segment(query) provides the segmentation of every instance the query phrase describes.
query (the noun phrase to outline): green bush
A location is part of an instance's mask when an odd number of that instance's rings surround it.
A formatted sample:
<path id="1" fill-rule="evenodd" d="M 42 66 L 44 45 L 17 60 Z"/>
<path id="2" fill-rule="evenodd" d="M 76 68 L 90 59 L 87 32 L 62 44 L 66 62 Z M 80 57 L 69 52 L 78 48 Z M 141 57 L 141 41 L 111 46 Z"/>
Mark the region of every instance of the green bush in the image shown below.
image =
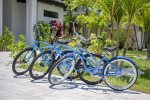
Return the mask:
<path id="1" fill-rule="evenodd" d="M 37 26 L 35 30 L 36 31 L 36 35 L 38 35 L 38 40 L 47 42 L 51 42 L 51 38 L 50 34 L 53 34 L 49 31 L 51 31 L 51 28 L 49 24 L 47 24 L 43 21 L 39 21 L 37 24 Z"/>
<path id="2" fill-rule="evenodd" d="M 15 40 L 13 35 L 11 31 L 10 31 L 8 27 L 4 26 L 4 31 L 2 35 L 1 37 L 0 35 L 0 51 L 8 51 L 9 50 L 8 46 L 12 45 L 12 42 L 13 44 Z"/>
<path id="3" fill-rule="evenodd" d="M 92 39 L 91 42 L 92 45 L 88 47 L 88 50 L 92 52 L 93 53 L 101 53 L 102 52 L 102 48 L 105 47 L 106 43 L 105 41 L 106 39 L 106 32 L 102 32 L 98 37 L 97 39 Z M 92 35 L 91 33 L 91 37 L 95 37 L 97 36 L 93 33 Z"/>
<path id="4" fill-rule="evenodd" d="M 106 34 L 106 32 L 102 32 L 98 37 L 97 39 L 92 39 L 91 42 L 92 45 L 88 47 L 88 50 L 92 52 L 92 53 L 96 53 L 100 54 L 104 51 L 102 49 L 105 47 L 110 47 L 114 45 L 116 45 L 116 41 L 113 41 L 106 37 L 107 32 Z M 91 37 L 96 37 L 96 35 L 95 34 L 91 34 Z"/>
<path id="5" fill-rule="evenodd" d="M 20 34 L 19 36 L 19 40 L 15 42 L 14 42 L 10 45 L 7 46 L 11 52 L 10 56 L 13 57 L 15 57 L 17 54 L 19 52 L 28 46 L 26 44 L 26 39 L 24 35 Z"/>

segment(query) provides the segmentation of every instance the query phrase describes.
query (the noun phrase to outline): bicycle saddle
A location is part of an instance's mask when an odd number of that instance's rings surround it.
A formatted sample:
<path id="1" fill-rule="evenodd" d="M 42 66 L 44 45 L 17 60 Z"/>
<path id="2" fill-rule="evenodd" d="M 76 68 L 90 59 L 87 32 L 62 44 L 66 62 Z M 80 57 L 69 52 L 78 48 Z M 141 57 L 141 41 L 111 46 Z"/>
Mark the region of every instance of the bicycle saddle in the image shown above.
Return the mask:
<path id="1" fill-rule="evenodd" d="M 107 47 L 103 48 L 103 50 L 111 52 L 115 51 L 117 48 L 117 46 L 113 46 L 115 47 Z"/>
<path id="2" fill-rule="evenodd" d="M 68 44 L 68 41 L 63 42 L 65 41 L 61 42 L 63 41 L 56 41 L 61 44 L 66 44 L 64 45 Z"/>
<path id="3" fill-rule="evenodd" d="M 81 43 L 83 47 L 87 47 L 91 45 L 91 43 L 85 42 L 81 42 Z"/>

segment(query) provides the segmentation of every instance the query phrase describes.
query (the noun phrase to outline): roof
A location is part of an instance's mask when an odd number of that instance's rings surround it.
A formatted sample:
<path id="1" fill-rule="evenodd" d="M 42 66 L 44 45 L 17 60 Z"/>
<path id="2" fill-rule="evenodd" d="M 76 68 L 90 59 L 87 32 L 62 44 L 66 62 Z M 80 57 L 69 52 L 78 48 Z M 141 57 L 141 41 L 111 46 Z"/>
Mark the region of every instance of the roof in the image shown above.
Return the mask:
<path id="1" fill-rule="evenodd" d="M 64 4 L 62 0 L 37 0 L 43 2 L 50 4 L 53 4 L 60 7 L 64 7 L 62 8 L 66 7 L 65 2 Z"/>

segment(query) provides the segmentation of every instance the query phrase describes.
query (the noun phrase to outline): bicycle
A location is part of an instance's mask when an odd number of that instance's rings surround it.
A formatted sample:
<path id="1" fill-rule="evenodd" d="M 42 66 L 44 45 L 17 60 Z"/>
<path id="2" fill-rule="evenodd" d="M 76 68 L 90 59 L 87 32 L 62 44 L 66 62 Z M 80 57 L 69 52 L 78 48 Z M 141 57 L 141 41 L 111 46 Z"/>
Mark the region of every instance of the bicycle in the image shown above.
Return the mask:
<path id="1" fill-rule="evenodd" d="M 48 72 L 50 67 L 48 66 L 54 65 L 52 64 L 64 55 L 73 51 L 69 50 L 65 50 L 70 47 L 68 47 L 68 46 L 63 43 L 59 42 L 55 42 L 51 45 L 50 45 L 46 47 L 50 50 L 45 51 L 42 53 L 41 53 L 35 57 L 29 67 L 29 73 L 32 79 L 33 78 L 35 80 L 43 78 Z M 76 77 L 75 75 L 74 78 Z"/>
<path id="2" fill-rule="evenodd" d="M 93 58 L 91 59 L 87 58 L 79 52 L 76 50 L 75 50 L 71 53 L 66 55 L 62 58 L 57 61 L 51 68 L 48 77 L 48 79 L 51 84 L 59 84 L 61 83 L 70 75 L 74 68 L 75 67 L 79 77 L 82 81 L 86 83 L 90 82 L 83 78 L 83 73 L 87 73 L 96 78 L 101 78 L 99 79 L 104 80 L 107 85 L 111 88 L 115 90 L 119 90 L 120 91 L 125 90 L 133 86 L 137 79 L 138 74 L 137 70 L 137 66 L 136 63 L 129 58 L 124 56 L 117 56 L 110 59 L 109 60 L 106 56 L 116 49 L 116 47 L 112 48 L 105 47 L 104 49 L 106 52 L 107 53 L 101 56 L 101 60 L 99 61 L 95 58 L 93 54 L 90 54 L 88 51 L 85 53 L 89 54 L 90 58 Z M 57 78 L 57 73 L 56 75 L 52 75 L 52 72 L 54 72 L 54 68 L 58 68 L 60 66 L 64 67 L 64 73 L 65 71 L 67 72 L 64 76 L 58 77 Z M 75 66 L 75 60 L 76 62 L 75 56 L 79 56 L 80 59 L 78 61 Z M 80 48 L 81 50 L 85 51 L 87 51 L 81 48 Z M 82 66 L 84 67 L 81 67 Z"/>
<path id="3" fill-rule="evenodd" d="M 29 73 L 31 77 L 32 78 L 36 80 L 39 79 L 43 78 L 48 72 L 50 67 L 52 64 L 53 63 L 59 59 L 61 56 L 62 58 L 62 55 L 72 52 L 72 48 L 71 48 L 68 46 L 61 43 L 61 44 L 57 42 L 54 42 L 53 44 L 46 48 L 49 48 L 49 51 L 44 51 L 46 52 L 41 53 L 33 59 L 33 60 L 29 67 Z M 70 79 L 74 79 L 78 77 L 75 71 L 74 72 L 74 76 L 73 74 L 68 77 Z M 87 44 L 81 42 L 81 43 L 83 47 L 87 47 Z M 67 48 L 71 50 L 62 50 L 59 48 Z M 64 75 L 62 71 L 61 73 L 61 71 L 59 68 L 59 73 L 62 75 Z M 75 41 L 76 40 L 70 37 L 67 37 L 71 40 Z M 51 61 L 50 59 L 52 58 L 55 58 L 52 62 Z M 52 56 L 52 52 L 55 53 L 55 57 L 54 56 L 53 54 Z M 49 64 L 51 63 L 51 65 Z"/>
<path id="4" fill-rule="evenodd" d="M 94 38 L 95 38 L 97 37 L 92 37 L 88 39 L 85 39 L 81 36 L 75 31 L 75 26 L 73 22 L 73 31 L 76 36 L 79 37 L 80 41 L 79 42 L 78 46 L 75 47 L 77 48 L 72 49 L 74 48 L 70 48 L 72 52 L 73 55 L 75 55 L 73 59 L 72 57 L 72 60 L 66 62 L 68 63 L 75 60 L 75 61 L 74 63 L 78 61 L 81 57 L 85 59 L 83 60 L 88 60 L 85 58 L 90 57 L 91 57 L 95 59 L 101 59 L 101 56 L 94 54 L 92 54 L 85 49 L 87 48 L 83 48 L 79 46 L 79 44 L 82 44 L 83 46 L 87 46 L 90 44 L 87 42 Z M 55 83 L 52 79 L 51 81 L 52 74 L 56 74 L 55 72 L 58 70 L 58 71 L 62 70 L 60 71 L 64 73 L 67 73 L 65 72 L 70 73 L 66 75 L 68 76 L 64 76 L 67 74 L 60 74 L 62 73 L 58 72 L 57 71 L 57 75 L 54 76 L 58 76 L 59 73 L 60 75 L 60 77 L 67 77 L 67 79 L 70 75 L 70 74 L 74 74 L 70 71 L 70 69 L 74 71 L 72 72 L 76 72 L 76 69 L 75 68 L 71 69 L 73 68 L 70 66 L 71 68 L 67 67 L 66 67 L 67 69 L 64 68 L 63 70 L 63 66 L 57 66 L 57 62 L 63 61 L 63 59 L 67 58 L 64 56 L 63 58 L 57 61 L 56 62 L 50 69 L 50 71 L 48 77 L 50 83 L 54 84 L 58 84 L 62 82 L 64 82 L 62 81 L 66 79 L 64 78 L 60 79 L 59 81 Z M 102 79 L 99 78 L 91 82 L 86 83 L 88 84 L 90 84 L 94 85 L 99 83 L 102 82 Z M 65 63 L 63 63 L 64 65 L 65 67 Z M 69 71 L 64 71 L 67 70 Z M 83 72 L 82 70 L 81 72 Z"/>
<path id="5" fill-rule="evenodd" d="M 38 51 L 38 53 L 41 53 L 45 51 L 45 50 L 49 50 L 48 49 L 51 44 L 50 44 L 47 42 L 39 41 L 39 38 L 40 34 L 36 34 L 35 40 L 34 41 L 32 45 L 31 46 L 24 49 L 17 54 L 13 61 L 12 68 L 13 73 L 17 75 L 22 75 L 26 73 L 29 69 L 29 65 L 30 65 L 34 57 L 35 58 L 36 56 Z M 67 42 L 61 42 L 57 41 L 57 42 L 65 44 L 69 43 Z M 37 23 L 34 28 L 34 32 L 37 27 Z M 49 35 L 48 33 L 47 35 Z"/>

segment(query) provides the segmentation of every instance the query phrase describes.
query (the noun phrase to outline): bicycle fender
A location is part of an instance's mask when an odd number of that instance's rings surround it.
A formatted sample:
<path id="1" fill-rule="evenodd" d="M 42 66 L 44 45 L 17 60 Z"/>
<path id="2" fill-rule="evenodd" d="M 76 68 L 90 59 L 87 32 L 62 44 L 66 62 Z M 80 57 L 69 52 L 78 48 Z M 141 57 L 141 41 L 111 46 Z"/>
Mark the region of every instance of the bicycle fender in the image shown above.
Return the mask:
<path id="1" fill-rule="evenodd" d="M 136 63 L 131 59 L 127 57 L 123 56 L 117 56 L 112 58 L 108 61 L 111 62 L 112 60 L 119 59 L 125 59 L 129 61 L 134 64 L 134 66 L 138 67 Z"/>

